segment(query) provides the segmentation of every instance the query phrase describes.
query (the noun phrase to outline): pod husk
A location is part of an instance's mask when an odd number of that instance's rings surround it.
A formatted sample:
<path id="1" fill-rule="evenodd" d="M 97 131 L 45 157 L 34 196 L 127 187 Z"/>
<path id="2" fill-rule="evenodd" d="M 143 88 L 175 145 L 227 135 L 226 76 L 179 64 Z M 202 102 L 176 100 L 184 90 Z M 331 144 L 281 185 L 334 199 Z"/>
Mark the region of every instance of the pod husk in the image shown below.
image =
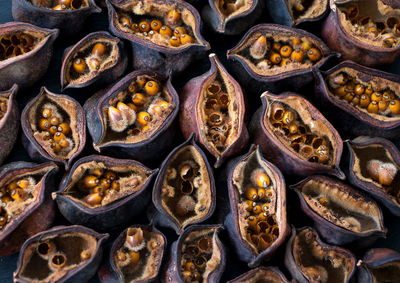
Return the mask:
<path id="1" fill-rule="evenodd" d="M 239 276 L 232 280 L 228 281 L 228 283 L 244 283 L 259 282 L 259 281 L 256 280 L 260 280 L 260 282 L 270 283 L 289 283 L 284 274 L 276 267 L 270 267 L 272 266 L 264 267 L 266 266 L 261 266 L 257 268 L 255 268 Z M 294 282 L 293 280 L 289 282 Z"/>

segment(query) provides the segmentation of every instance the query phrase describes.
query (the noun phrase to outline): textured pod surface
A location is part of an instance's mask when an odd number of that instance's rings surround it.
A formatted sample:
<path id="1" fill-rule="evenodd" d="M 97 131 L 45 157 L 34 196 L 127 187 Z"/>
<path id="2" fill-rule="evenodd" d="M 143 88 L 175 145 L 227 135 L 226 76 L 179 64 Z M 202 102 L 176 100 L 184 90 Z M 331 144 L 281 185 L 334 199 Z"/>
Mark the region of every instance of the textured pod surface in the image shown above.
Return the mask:
<path id="1" fill-rule="evenodd" d="M 344 179 L 344 173 L 340 170 L 339 165 L 343 147 L 342 139 L 339 134 L 323 115 L 309 102 L 301 96 L 291 93 L 285 93 L 280 95 L 276 95 L 266 92 L 261 95 L 262 105 L 254 115 L 249 127 L 250 132 L 253 133 L 255 143 L 259 144 L 264 155 L 281 170 L 284 174 L 304 176 L 319 173 L 325 173 Z"/>
<path id="2" fill-rule="evenodd" d="M 284 179 L 278 168 L 271 163 L 264 159 L 258 146 L 252 146 L 249 152 L 245 155 L 237 158 L 233 162 L 229 167 L 228 183 L 229 197 L 231 212 L 224 221 L 239 258 L 248 263 L 249 267 L 259 266 L 263 260 L 270 259 L 279 246 L 283 243 L 286 237 L 289 233 L 289 228 L 287 223 L 286 206 L 286 188 Z"/>
<path id="3" fill-rule="evenodd" d="M 325 241 L 332 244 L 340 245 L 361 240 L 353 245 L 357 245 L 362 242 L 364 246 L 372 243 L 379 237 L 385 237 L 386 233 L 386 229 L 383 224 L 383 216 L 379 207 L 375 202 L 348 185 L 338 180 L 328 177 L 316 175 L 308 178 L 291 187 L 297 194 L 300 200 L 302 210 L 314 221 L 314 225 L 316 229 Z"/>
<path id="4" fill-rule="evenodd" d="M 164 282 L 178 282 L 180 283 L 195 280 L 205 282 L 218 282 L 225 268 L 226 261 L 224 247 L 217 234 L 223 229 L 223 225 L 193 225 L 185 230 L 179 237 L 177 241 L 172 244 L 170 258 L 167 269 L 163 277 Z"/>
<path id="5" fill-rule="evenodd" d="M 53 195 L 62 214 L 73 224 L 80 224 L 94 228 L 97 230 L 104 230 L 116 228 L 127 223 L 144 209 L 150 200 L 150 187 L 152 179 L 158 170 L 151 170 L 135 160 L 118 159 L 97 155 L 93 155 L 82 158 L 75 163 L 68 174 L 64 178 L 59 191 Z"/>
<path id="6" fill-rule="evenodd" d="M 172 227 L 179 235 L 189 224 L 199 223 L 207 219 L 213 214 L 216 200 L 216 189 L 212 170 L 204 153 L 197 145 L 194 140 L 194 135 L 192 134 L 187 141 L 180 145 L 171 152 L 162 164 L 153 189 L 153 202 L 159 213 L 157 221 L 159 225 Z"/>
<path id="7" fill-rule="evenodd" d="M 84 106 L 87 116 L 89 133 L 91 134 L 94 148 L 100 152 L 110 152 L 114 155 L 122 157 L 130 157 L 143 162 L 161 160 L 162 154 L 166 154 L 174 143 L 174 137 L 176 130 L 174 122 L 179 110 L 179 101 L 178 96 L 169 79 L 162 77 L 158 74 L 150 71 L 134 71 L 123 78 L 104 94 L 104 92 L 99 92 L 87 100 Z"/>
<path id="8" fill-rule="evenodd" d="M 119 38 L 113 37 L 107 32 L 94 32 L 86 36 L 66 52 L 61 69 L 61 85 L 63 89 L 72 88 L 82 88 L 97 82 L 104 84 L 114 81 L 123 74 L 127 66 L 127 58 L 125 52 L 123 43 Z"/>
<path id="9" fill-rule="evenodd" d="M 262 266 L 257 268 L 256 268 L 249 271 L 230 281 L 227 283 L 250 283 L 254 282 L 275 283 L 289 283 L 289 282 L 279 269 L 275 267 L 266 267 Z"/>
<path id="10" fill-rule="evenodd" d="M 4 256 L 12 254 L 19 251 L 24 241 L 31 236 L 48 228 L 52 223 L 55 213 L 55 209 L 54 202 L 50 199 L 50 194 L 55 185 L 54 179 L 58 168 L 54 163 L 46 163 L 39 165 L 21 161 L 8 164 L 3 166 L 0 175 L 1 208 L 0 217 L 1 226 L 0 235 L 0 256 Z"/>
<path id="11" fill-rule="evenodd" d="M 0 79 L 0 90 L 10 89 L 15 83 L 22 87 L 26 87 L 31 85 L 42 77 L 46 72 L 50 62 L 53 52 L 53 43 L 59 34 L 58 30 L 43 29 L 26 23 L 18 22 L 11 22 L 0 25 L 0 36 L 1 40 L 0 49 Z"/>
<path id="12" fill-rule="evenodd" d="M 302 30 L 279 25 L 269 24 L 260 24 L 253 27 L 246 33 L 238 44 L 227 52 L 228 59 L 232 61 L 232 66 L 235 73 L 243 86 L 259 93 L 265 90 L 266 86 L 272 92 L 290 90 L 295 91 L 312 81 L 312 67 L 319 68 L 330 58 L 334 56 L 322 40 L 312 34 Z"/>
<path id="13" fill-rule="evenodd" d="M 327 245 L 320 240 L 318 235 L 315 231 L 308 227 L 297 229 L 293 227 L 291 236 L 287 244 L 285 255 L 285 265 L 290 272 L 293 278 L 300 283 L 315 282 L 328 282 L 330 283 L 349 282 L 355 271 L 356 258 L 349 251 L 340 247 Z"/>
<path id="14" fill-rule="evenodd" d="M 183 1 L 169 0 L 148 0 L 141 2 L 129 0 L 117 2 L 107 1 L 108 12 L 111 32 L 117 36 L 128 40 L 131 42 L 133 50 L 133 65 L 134 69 L 148 69 L 156 71 L 165 76 L 182 71 L 189 65 L 195 55 L 210 48 L 208 42 L 204 40 L 200 33 L 201 24 L 201 20 L 200 16 L 195 8 L 189 4 Z M 183 28 L 184 32 L 176 29 Z M 152 24 L 156 21 L 156 25 Z"/>
<path id="15" fill-rule="evenodd" d="M 240 86 L 221 64 L 215 54 L 210 54 L 211 67 L 209 71 L 198 77 L 191 79 L 183 88 L 181 94 L 180 124 L 183 135 L 186 139 L 194 132 L 196 136 L 196 141 L 210 154 L 216 159 L 214 167 L 217 168 L 229 157 L 239 153 L 247 146 L 249 135 L 245 123 L 245 104 L 242 90 Z"/>
<path id="16" fill-rule="evenodd" d="M 50 92 L 43 86 L 39 95 L 32 99 L 25 107 L 21 116 L 21 123 L 23 131 L 22 140 L 25 148 L 32 159 L 41 161 L 46 160 L 50 160 L 63 164 L 67 170 L 71 163 L 83 150 L 86 140 L 86 121 L 83 109 L 79 103 L 69 96 L 56 94 Z"/>
<path id="17" fill-rule="evenodd" d="M 366 66 L 371 66 L 386 65 L 391 63 L 397 58 L 400 53 L 400 41 L 398 27 L 396 23 L 400 18 L 399 5 L 398 1 L 387 0 L 381 1 L 369 0 L 365 1 L 355 0 L 350 1 L 330 1 L 331 12 L 322 27 L 322 37 L 330 48 L 341 53 L 343 59 L 347 59 L 352 60 Z"/>
<path id="18" fill-rule="evenodd" d="M 96 5 L 94 0 L 51 1 L 40 1 L 18 0 L 12 0 L 12 13 L 14 20 L 18 21 L 27 22 L 45 28 L 58 28 L 64 35 L 72 35 L 81 30 L 84 22 L 89 15 L 93 13 L 100 13 L 101 9 Z M 61 4 L 57 4 L 57 2 L 70 2 L 71 7 Z M 34 2 L 38 3 L 35 5 L 32 3 Z M 55 6 L 51 6 L 53 2 Z"/>
<path id="19" fill-rule="evenodd" d="M 23 246 L 20 253 L 17 264 L 17 269 L 14 273 L 14 282 L 57 282 L 86 282 L 94 275 L 102 259 L 102 244 L 108 238 L 109 234 L 101 234 L 82 226 L 75 225 L 71 226 L 58 226 L 46 231 L 37 234 L 26 241 Z"/>

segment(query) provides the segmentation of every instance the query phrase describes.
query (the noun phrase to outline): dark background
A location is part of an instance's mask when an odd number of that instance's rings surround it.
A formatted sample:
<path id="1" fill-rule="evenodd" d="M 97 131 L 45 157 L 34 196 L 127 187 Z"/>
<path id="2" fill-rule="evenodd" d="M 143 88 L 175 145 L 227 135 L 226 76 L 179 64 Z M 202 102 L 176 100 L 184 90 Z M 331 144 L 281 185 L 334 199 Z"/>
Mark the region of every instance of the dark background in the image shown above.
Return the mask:
<path id="1" fill-rule="evenodd" d="M 89 16 L 81 32 L 72 37 L 65 38 L 61 33 L 54 44 L 54 53 L 48 71 L 45 76 L 32 87 L 21 91 L 17 94 L 17 98 L 21 112 L 29 100 L 38 94 L 41 86 L 46 86 L 50 92 L 61 93 L 60 80 L 60 70 L 62 54 L 67 47 L 74 44 L 90 32 L 108 30 L 108 14 L 104 7 L 102 13 Z M 243 35 L 233 36 L 214 35 L 205 25 L 202 35 L 211 43 L 211 52 L 216 53 L 229 72 L 229 65 L 225 57 L 226 51 L 236 45 Z M 373 247 L 385 247 L 394 249 L 400 252 L 400 219 L 393 216 L 383 207 L 385 225 L 388 229 L 387 239 L 379 239 Z M 225 234 L 223 234 L 222 239 L 227 248 L 228 256 L 227 266 L 221 281 L 230 280 L 248 270 L 246 265 L 238 260 Z M 188 80 L 207 71 L 210 65 L 207 56 L 200 60 L 195 62 L 182 75 L 174 78 L 173 84 L 178 92 Z M 299 209 L 298 198 L 288 189 L 288 209 L 289 223 L 294 223 L 296 227 L 313 224 Z M 12 282 L 12 273 L 16 268 L 16 262 L 18 254 L 0 259 L 0 282 Z M 21 142 L 21 130 L 17 141 L 10 155 L 5 163 L 22 160 L 30 160 Z M 0 23 L 5 23 L 13 20 L 11 12 L 11 0 L 0 0 Z M 70 95 L 82 104 L 93 94 L 95 90 L 68 90 L 63 93 Z M 261 103 L 258 98 L 260 93 L 245 93 L 250 99 L 250 116 Z M 283 259 L 282 254 L 284 249 L 281 247 L 275 257 L 269 264 L 278 266 L 290 277 L 282 265 Z M 382 69 L 393 73 L 400 74 L 400 58 L 390 66 Z M 169 245 L 177 238 L 173 231 L 168 229 L 161 229 L 167 237 Z M 112 231 L 106 250 L 112 241 L 125 227 L 121 227 L 118 231 Z M 313 89 L 311 84 L 301 94 L 311 99 Z M 306 29 L 318 35 L 319 24 L 312 24 Z M 147 216 L 143 214 L 133 223 L 148 223 Z M 58 214 L 54 225 L 69 223 Z M 355 250 L 348 246 L 355 253 L 358 259 L 366 250 Z M 87 146 L 83 155 L 95 153 L 91 147 Z M 271 22 L 265 14 L 258 22 Z M 287 184 L 292 184 L 296 181 L 285 175 Z M 183 139 L 180 135 L 176 137 L 176 144 L 182 143 Z M 134 70 L 130 64 L 125 74 Z M 89 282 L 98 282 L 97 276 Z M 219 172 L 214 172 L 217 177 Z M 87 144 L 91 143 L 89 138 Z"/>

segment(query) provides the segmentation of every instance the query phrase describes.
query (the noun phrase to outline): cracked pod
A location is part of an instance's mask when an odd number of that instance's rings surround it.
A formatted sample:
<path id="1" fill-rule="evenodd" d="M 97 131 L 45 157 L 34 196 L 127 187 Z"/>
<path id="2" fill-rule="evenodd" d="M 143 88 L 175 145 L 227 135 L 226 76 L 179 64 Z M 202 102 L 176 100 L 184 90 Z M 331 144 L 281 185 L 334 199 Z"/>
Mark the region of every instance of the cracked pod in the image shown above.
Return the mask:
<path id="1" fill-rule="evenodd" d="M 101 9 L 95 4 L 94 0 L 12 0 L 12 13 L 14 20 L 31 23 L 41 27 L 50 28 L 58 28 L 65 35 L 69 36 L 74 34 L 81 30 L 84 22 L 89 15 L 93 13 L 100 13 Z"/>
<path id="2" fill-rule="evenodd" d="M 58 170 L 57 166 L 51 162 L 38 165 L 31 163 L 19 161 L 11 163 L 3 166 L 0 174 L 0 194 L 1 198 L 0 221 L 0 256 L 2 257 L 15 253 L 19 251 L 24 241 L 31 236 L 48 228 L 51 224 L 54 218 L 55 212 L 55 206 L 50 197 L 50 193 L 53 189 L 55 185 L 55 175 Z"/>
<path id="3" fill-rule="evenodd" d="M 330 3 L 331 12 L 322 27 L 322 37 L 330 48 L 341 53 L 344 59 L 349 59 L 366 66 L 388 65 L 394 61 L 400 53 L 400 5 L 398 1 L 386 0 L 361 0 L 337 1 L 332 0 Z"/>
<path id="4" fill-rule="evenodd" d="M 262 267 L 255 268 L 230 281 L 227 282 L 230 283 L 261 283 L 289 283 L 289 282 L 279 269 L 275 267 L 268 267 L 260 266 Z"/>
<path id="5" fill-rule="evenodd" d="M 255 143 L 259 144 L 263 153 L 273 163 L 285 174 L 291 175 L 306 176 L 318 173 L 323 173 L 333 175 L 344 180 L 345 174 L 340 170 L 339 165 L 343 147 L 342 139 L 339 134 L 323 115 L 308 101 L 299 95 L 291 93 L 284 93 L 280 95 L 273 95 L 267 91 L 261 95 L 262 105 L 256 112 L 252 118 L 249 129 L 254 135 L 254 139 Z"/>
<path id="6" fill-rule="evenodd" d="M 240 260 L 247 262 L 250 267 L 254 267 L 271 258 L 277 249 L 284 241 L 289 232 L 286 213 L 286 188 L 284 179 L 278 168 L 263 158 L 259 147 L 253 145 L 247 154 L 236 159 L 232 163 L 228 168 L 229 172 L 227 181 L 228 185 L 229 200 L 231 209 L 225 220 L 225 224 Z"/>
<path id="7" fill-rule="evenodd" d="M 58 30 L 43 29 L 26 23 L 16 22 L 11 22 L 0 25 L 0 79 L 0 90 L 10 89 L 15 83 L 22 87 L 26 87 L 31 85 L 42 77 L 46 72 L 52 56 L 53 50 L 53 43 L 58 35 Z"/>
<path id="8" fill-rule="evenodd" d="M 44 87 L 42 87 L 40 93 L 25 106 L 21 116 L 21 123 L 23 131 L 22 140 L 25 148 L 32 159 L 41 161 L 48 160 L 63 164 L 67 171 L 70 166 L 72 160 L 80 154 L 84 147 L 86 139 L 85 117 L 83 109 L 78 102 L 69 96 L 56 94 L 50 92 Z"/>
<path id="9" fill-rule="evenodd" d="M 348 178 L 351 183 L 374 197 L 387 207 L 395 216 L 400 216 L 400 176 L 399 172 L 400 166 L 400 152 L 394 144 L 385 139 L 377 137 L 360 137 L 347 142 L 349 154 L 348 169 Z"/>
<path id="10" fill-rule="evenodd" d="M 73 165 L 69 173 L 64 178 L 59 190 L 53 196 L 57 202 L 60 211 L 72 224 L 79 224 L 94 228 L 97 230 L 104 230 L 113 229 L 127 223 L 147 206 L 151 194 L 149 186 L 154 175 L 158 170 L 151 170 L 135 160 L 118 159 L 97 155 L 92 155 L 80 159 Z"/>
<path id="11" fill-rule="evenodd" d="M 177 147 L 170 153 L 161 166 L 161 170 L 157 177 L 153 191 L 153 202 L 158 211 L 155 217 L 156 221 L 159 225 L 173 228 L 177 234 L 181 234 L 186 227 L 191 224 L 202 222 L 209 218 L 214 213 L 216 198 L 216 189 L 212 170 L 204 153 L 197 145 L 194 140 L 194 134 L 192 134 L 187 141 Z"/>
<path id="12" fill-rule="evenodd" d="M 303 86 L 311 82 L 313 78 L 312 68 L 318 68 L 324 65 L 325 62 L 334 55 L 319 38 L 310 33 L 301 30 L 273 24 L 259 24 L 250 29 L 236 46 L 226 52 L 228 59 L 232 61 L 232 67 L 243 86 L 255 92 L 259 92 L 263 91 L 267 88 L 274 92 L 288 90 L 296 91 Z"/>
<path id="13" fill-rule="evenodd" d="M 208 25 L 209 24 L 213 30 L 219 33 L 230 35 L 239 34 L 250 27 L 261 15 L 265 6 L 263 0 L 241 0 L 237 1 L 225 0 L 209 0 L 207 5 L 203 8 L 202 15 Z"/>
<path id="14" fill-rule="evenodd" d="M 317 233 L 312 229 L 308 227 L 297 229 L 293 227 L 291 236 L 287 244 L 285 255 L 285 265 L 295 280 L 300 283 L 306 283 L 311 282 L 315 283 L 320 282 L 332 283 L 349 282 L 355 271 L 355 265 L 356 259 L 353 254 L 347 250 L 340 247 L 327 245 L 321 241 Z"/>
<path id="15" fill-rule="evenodd" d="M 108 266 L 103 265 L 98 272 L 100 281 L 109 283 L 126 282 L 157 282 L 159 271 L 160 271 L 165 249 L 167 245 L 167 241 L 164 235 L 153 226 L 136 225 L 130 227 L 121 233 L 114 243 L 111 249 L 107 264 Z"/>
<path id="16" fill-rule="evenodd" d="M 134 71 L 123 78 L 104 94 L 104 91 L 96 94 L 87 100 L 84 106 L 87 116 L 88 128 L 93 140 L 93 146 L 99 152 L 110 152 L 117 156 L 125 158 L 130 157 L 143 162 L 153 162 L 162 158 L 164 153 L 174 144 L 174 138 L 176 131 L 174 120 L 178 113 L 179 105 L 178 96 L 169 79 L 164 78 L 156 73 L 149 71 Z"/>
<path id="17" fill-rule="evenodd" d="M 242 90 L 240 86 L 221 64 L 215 54 L 209 54 L 211 65 L 210 71 L 198 77 L 191 79 L 184 87 L 181 92 L 180 125 L 184 137 L 187 138 L 194 132 L 196 136 L 196 141 L 210 154 L 215 157 L 216 161 L 213 167 L 217 168 L 229 157 L 239 153 L 247 146 L 249 135 L 245 123 L 245 104 Z"/>
<path id="18" fill-rule="evenodd" d="M 133 52 L 133 69 L 149 69 L 155 71 L 165 76 L 183 71 L 191 62 L 194 56 L 206 51 L 210 48 L 209 43 L 204 40 L 200 33 L 201 23 L 200 16 L 195 8 L 189 4 L 183 1 L 169 0 L 148 0 L 142 1 L 124 0 L 119 2 L 107 1 L 108 12 L 111 32 L 117 36 L 131 41 Z"/>
<path id="19" fill-rule="evenodd" d="M 302 210 L 314 221 L 314 227 L 326 242 L 337 245 L 343 245 L 352 242 L 356 245 L 362 244 L 364 246 L 371 244 L 379 237 L 385 237 L 386 233 L 386 229 L 383 224 L 383 215 L 377 203 L 343 182 L 324 176 L 312 176 L 292 186 L 300 200 Z"/>
<path id="20" fill-rule="evenodd" d="M 60 77 L 62 89 L 75 88 L 82 88 L 90 85 L 94 83 L 106 84 L 114 81 L 120 77 L 124 72 L 127 66 L 127 59 L 124 48 L 123 42 L 118 38 L 113 37 L 107 32 L 95 32 L 87 35 L 72 47 L 66 49 L 62 64 Z"/>
<path id="21" fill-rule="evenodd" d="M 187 228 L 172 245 L 168 266 L 166 271 L 162 276 L 163 282 L 218 282 L 225 268 L 226 261 L 226 257 L 223 245 L 218 236 L 219 232 L 223 229 L 223 225 L 194 225 Z"/>
<path id="22" fill-rule="evenodd" d="M 358 271 L 357 275 L 358 282 L 368 283 L 381 282 L 397 282 L 399 278 L 400 270 L 400 254 L 396 251 L 390 249 L 382 248 L 377 248 L 369 250 L 362 259 L 357 262 Z"/>
<path id="23" fill-rule="evenodd" d="M 109 234 L 101 234 L 82 226 L 74 225 L 72 226 L 58 226 L 46 231 L 37 234 L 26 241 L 23 246 L 19 255 L 17 266 L 17 270 L 13 273 L 14 282 L 18 283 L 39 282 L 87 282 L 95 273 L 102 259 L 102 244 L 108 238 Z"/>
<path id="24" fill-rule="evenodd" d="M 351 137 L 362 135 L 381 136 L 387 138 L 397 138 L 400 133 L 400 78 L 399 76 L 368 68 L 349 61 L 346 61 L 325 72 L 316 71 L 316 95 L 331 119 L 344 134 Z"/>

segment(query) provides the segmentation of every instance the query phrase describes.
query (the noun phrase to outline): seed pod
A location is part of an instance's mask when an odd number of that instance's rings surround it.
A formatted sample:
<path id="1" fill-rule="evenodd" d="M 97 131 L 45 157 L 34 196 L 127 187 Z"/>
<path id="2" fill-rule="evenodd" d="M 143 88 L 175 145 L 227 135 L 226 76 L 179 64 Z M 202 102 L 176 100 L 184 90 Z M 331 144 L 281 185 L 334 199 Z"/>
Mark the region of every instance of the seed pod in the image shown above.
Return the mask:
<path id="1" fill-rule="evenodd" d="M 65 175 L 59 191 L 52 195 L 57 202 L 60 211 L 69 222 L 95 228 L 103 231 L 124 225 L 130 221 L 142 211 L 148 204 L 151 194 L 148 188 L 152 182 L 152 178 L 156 174 L 158 170 L 151 170 L 135 160 L 118 159 L 97 155 L 92 155 L 80 159 L 73 165 L 69 173 Z M 118 189 L 109 188 L 107 194 L 101 195 L 100 203 L 93 205 L 85 201 L 85 197 L 93 191 L 85 187 L 82 182 L 86 175 L 99 168 L 104 169 L 105 173 L 99 179 L 105 178 L 105 174 L 110 171 L 115 173 L 117 181 L 119 185 Z"/>
<path id="2" fill-rule="evenodd" d="M 0 144 L 2 145 L 0 149 L 0 166 L 11 151 L 15 143 L 17 137 L 19 125 L 19 114 L 18 105 L 16 99 L 16 94 L 18 90 L 18 86 L 14 84 L 11 89 L 6 91 L 0 92 Z"/>
<path id="3" fill-rule="evenodd" d="M 19 283 L 39 280 L 45 282 L 54 281 L 87 282 L 95 273 L 101 261 L 102 255 L 102 244 L 108 238 L 109 234 L 101 234 L 82 226 L 74 225 L 72 226 L 58 226 L 46 231 L 37 234 L 27 240 L 22 247 L 17 264 L 17 269 L 14 273 L 14 281 Z M 46 259 L 41 257 L 41 254 L 37 247 L 46 241 L 51 241 L 56 247 L 56 251 Z M 83 259 L 79 255 L 84 251 L 89 252 L 91 258 Z"/>
<path id="4" fill-rule="evenodd" d="M 56 94 L 50 92 L 44 87 L 42 87 L 39 95 L 32 99 L 25 107 L 21 115 L 21 122 L 23 133 L 22 138 L 23 144 L 31 158 L 35 160 L 51 160 L 63 164 L 67 170 L 73 159 L 77 157 L 82 151 L 84 147 L 86 139 L 85 115 L 82 108 L 78 102 L 69 96 Z M 48 107 L 53 109 L 54 113 L 59 119 L 70 123 L 71 132 L 65 140 L 69 142 L 67 147 L 62 147 L 63 144 L 54 142 L 48 139 L 45 134 L 45 131 L 41 131 L 38 126 L 40 118 L 38 114 Z M 54 126 L 56 131 L 58 126 Z"/>
<path id="5" fill-rule="evenodd" d="M 225 69 L 217 58 L 215 54 L 210 54 L 211 69 L 208 72 L 189 81 L 184 87 L 181 94 L 182 101 L 181 106 L 180 124 L 184 137 L 188 138 L 193 131 L 196 135 L 196 141 L 212 155 L 216 160 L 214 167 L 217 168 L 223 163 L 226 158 L 236 154 L 246 147 L 248 140 L 248 132 L 244 123 L 245 115 L 245 104 L 241 87 Z M 213 126 L 208 111 L 207 102 L 212 96 L 207 95 L 207 89 L 212 82 L 217 82 L 221 87 L 222 91 L 226 92 L 229 97 L 229 103 L 227 111 L 222 112 L 219 110 L 222 122 L 218 122 L 219 125 Z"/>
<path id="6" fill-rule="evenodd" d="M 275 164 L 284 174 L 293 175 L 306 176 L 318 173 L 324 173 L 333 175 L 343 179 L 345 177 L 339 166 L 343 146 L 342 141 L 338 133 L 334 128 L 311 103 L 300 96 L 292 93 L 285 93 L 278 95 L 274 95 L 268 92 L 264 92 L 261 96 L 262 101 L 262 105 L 253 116 L 250 124 L 249 131 L 254 134 L 254 139 L 255 143 L 259 144 L 264 155 L 267 155 L 269 160 Z M 308 131 L 302 137 L 291 141 L 289 131 L 275 127 L 272 110 L 274 104 L 280 104 L 287 110 L 295 114 L 293 119 L 303 125 L 302 130 Z M 323 147 L 309 146 L 316 135 L 323 138 Z M 307 146 L 306 152 L 299 149 Z M 317 158 L 310 154 L 311 150 Z"/>
<path id="7" fill-rule="evenodd" d="M 378 205 L 372 200 L 341 181 L 328 177 L 316 175 L 308 178 L 292 186 L 300 200 L 302 210 L 314 221 L 314 225 L 316 229 L 325 241 L 331 244 L 341 245 L 353 242 L 353 246 L 366 246 L 373 243 L 378 237 L 385 237 L 386 233 L 386 229 L 383 224 L 383 215 Z"/>
<path id="8" fill-rule="evenodd" d="M 114 81 L 120 77 L 124 72 L 127 66 L 127 57 L 125 53 L 123 42 L 118 38 L 113 37 L 107 32 L 95 32 L 89 34 L 86 36 L 73 46 L 66 50 L 61 69 L 61 73 L 60 77 L 62 89 L 75 88 L 81 88 L 86 87 L 95 83 L 103 85 Z M 105 48 L 104 55 L 98 57 L 98 53 L 95 49 L 95 54 L 92 53 L 98 44 L 102 44 Z M 84 66 L 80 69 L 75 69 L 75 60 L 80 60 Z"/>
<path id="9" fill-rule="evenodd" d="M 144 3 L 130 0 L 126 0 L 118 2 L 107 1 L 107 6 L 109 13 L 110 30 L 115 35 L 131 42 L 133 53 L 133 68 L 136 70 L 152 70 L 157 72 L 164 76 L 181 72 L 191 63 L 195 55 L 202 53 L 210 48 L 209 43 L 204 40 L 200 33 L 200 27 L 201 23 L 200 16 L 195 8 L 184 1 L 168 0 L 160 2 L 156 0 L 151 0 Z M 146 20 L 150 22 L 155 19 L 163 19 L 165 28 L 161 26 L 160 33 L 156 33 L 152 36 L 142 32 L 137 32 L 131 28 L 123 25 L 120 20 L 123 14 L 127 16 L 134 22 Z M 187 44 L 181 44 L 180 38 L 177 37 L 173 42 L 178 44 L 172 45 L 170 39 L 172 35 L 172 30 L 177 27 L 168 22 L 167 16 L 169 12 L 173 10 L 182 15 L 181 19 L 178 22 L 188 31 L 188 35 L 194 40 L 189 40 Z M 164 35 L 164 30 L 168 31 Z"/>
<path id="10" fill-rule="evenodd" d="M 46 72 L 52 56 L 53 44 L 58 35 L 58 30 L 52 30 L 40 28 L 26 23 L 16 22 L 11 22 L 0 25 L 0 37 L 7 39 L 9 37 L 5 44 L 0 46 L 0 77 L 2 78 L 0 82 L 0 90 L 6 90 L 11 88 L 15 84 L 23 88 L 31 85 L 42 77 Z M 16 46 L 12 44 L 12 38 L 20 43 Z"/>
<path id="11" fill-rule="evenodd" d="M 314 282 L 327 282 L 328 279 L 335 278 L 335 282 L 349 282 L 355 271 L 355 266 L 356 260 L 353 254 L 347 250 L 340 247 L 327 245 L 321 241 L 317 233 L 312 229 L 308 227 L 298 229 L 292 228 L 292 234 L 286 246 L 285 259 L 285 265 L 294 279 L 301 283 Z"/>
<path id="12" fill-rule="evenodd" d="M 269 267 L 260 266 L 262 267 L 255 268 L 239 276 L 232 280 L 228 281 L 228 283 L 240 283 L 261 282 L 265 282 L 270 283 L 268 282 L 285 283 L 289 283 L 284 274 L 276 267 L 272 267 L 268 266 Z"/>

